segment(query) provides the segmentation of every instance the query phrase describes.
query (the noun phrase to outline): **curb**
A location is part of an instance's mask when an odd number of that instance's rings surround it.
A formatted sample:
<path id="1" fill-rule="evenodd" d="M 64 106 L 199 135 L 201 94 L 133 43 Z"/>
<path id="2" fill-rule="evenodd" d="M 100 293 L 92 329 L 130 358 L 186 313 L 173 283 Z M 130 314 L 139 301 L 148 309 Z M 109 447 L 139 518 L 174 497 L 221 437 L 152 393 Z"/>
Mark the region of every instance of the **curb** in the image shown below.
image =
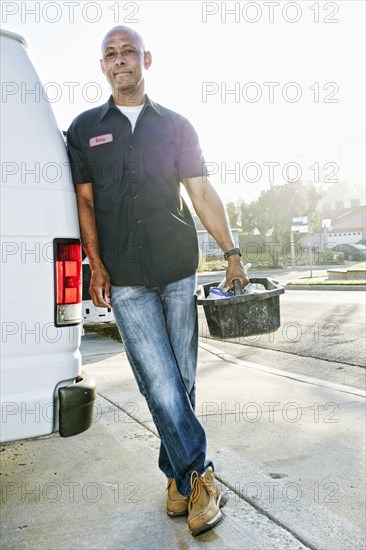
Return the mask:
<path id="1" fill-rule="evenodd" d="M 312 285 L 290 284 L 287 283 L 282 286 L 287 290 L 325 290 L 348 291 L 366 291 L 366 285 L 335 285 L 337 284 L 318 285 L 316 284 Z"/>
<path id="2" fill-rule="evenodd" d="M 200 342 L 200 347 L 225 362 L 249 369 L 260 371 L 267 374 L 293 380 L 299 382 L 326 388 L 339 392 L 350 394 L 365 399 L 366 397 L 366 391 L 356 387 L 331 382 L 311 376 L 300 374 L 274 368 L 258 363 L 256 363 L 239 359 L 230 354 L 222 352 L 215 347 L 209 344 Z"/>

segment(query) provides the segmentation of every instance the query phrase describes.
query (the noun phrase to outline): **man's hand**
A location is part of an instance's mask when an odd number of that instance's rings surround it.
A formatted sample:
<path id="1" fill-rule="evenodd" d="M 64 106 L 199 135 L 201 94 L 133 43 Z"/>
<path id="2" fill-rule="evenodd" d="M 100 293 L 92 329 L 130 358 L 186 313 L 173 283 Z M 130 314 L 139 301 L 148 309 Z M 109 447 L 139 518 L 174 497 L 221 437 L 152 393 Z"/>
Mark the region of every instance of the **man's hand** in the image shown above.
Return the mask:
<path id="1" fill-rule="evenodd" d="M 98 307 L 111 308 L 110 295 L 110 278 L 105 268 L 101 265 L 91 270 L 91 280 L 89 288 L 89 292 L 92 299 L 94 305 Z"/>
<path id="2" fill-rule="evenodd" d="M 233 282 L 235 279 L 239 279 L 244 288 L 249 282 L 249 280 L 245 274 L 244 268 L 242 262 L 238 256 L 231 256 L 228 260 L 228 265 L 226 273 L 226 279 L 225 283 L 224 292 L 233 286 Z"/>

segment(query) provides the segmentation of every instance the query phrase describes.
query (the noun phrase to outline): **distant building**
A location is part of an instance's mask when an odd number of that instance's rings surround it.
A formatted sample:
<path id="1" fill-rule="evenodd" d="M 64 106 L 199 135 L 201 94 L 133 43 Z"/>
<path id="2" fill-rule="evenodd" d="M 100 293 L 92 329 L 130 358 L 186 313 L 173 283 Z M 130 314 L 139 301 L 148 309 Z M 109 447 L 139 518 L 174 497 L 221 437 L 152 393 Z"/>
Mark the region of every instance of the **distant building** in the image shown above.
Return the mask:
<path id="1" fill-rule="evenodd" d="M 327 233 L 327 244 L 333 243 L 336 244 L 349 243 L 347 244 L 356 243 L 364 237 L 366 232 L 365 228 L 366 210 L 365 205 L 353 208 L 346 208 L 331 212 L 324 212 L 324 218 L 331 220 L 329 229 Z"/>
<path id="2" fill-rule="evenodd" d="M 198 243 L 200 255 L 205 258 L 220 258 L 223 256 L 223 252 L 214 239 L 208 232 L 203 225 L 197 216 L 193 215 L 193 218 L 196 226 L 198 238 Z M 235 227 L 231 229 L 235 246 L 239 247 L 239 235 L 240 227 Z"/>
<path id="3" fill-rule="evenodd" d="M 356 243 L 365 237 L 366 231 L 365 223 L 366 217 L 366 206 L 358 206 L 356 207 L 345 208 L 323 211 L 323 230 L 319 233 L 315 233 L 311 236 L 305 235 L 299 239 L 299 246 L 308 246 L 309 244 L 319 249 L 329 248 L 338 244 L 349 244 Z"/>

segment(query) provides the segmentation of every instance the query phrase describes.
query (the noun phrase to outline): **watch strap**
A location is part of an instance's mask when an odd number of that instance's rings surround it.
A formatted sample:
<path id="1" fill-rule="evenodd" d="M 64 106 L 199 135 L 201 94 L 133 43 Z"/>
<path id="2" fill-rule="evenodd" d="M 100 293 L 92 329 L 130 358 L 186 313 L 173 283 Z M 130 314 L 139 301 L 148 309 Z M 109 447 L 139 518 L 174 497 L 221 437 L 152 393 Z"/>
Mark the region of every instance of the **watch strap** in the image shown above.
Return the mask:
<path id="1" fill-rule="evenodd" d="M 224 256 L 225 260 L 228 260 L 229 257 L 233 255 L 237 255 L 241 256 L 241 252 L 239 248 L 233 248 L 224 253 Z"/>

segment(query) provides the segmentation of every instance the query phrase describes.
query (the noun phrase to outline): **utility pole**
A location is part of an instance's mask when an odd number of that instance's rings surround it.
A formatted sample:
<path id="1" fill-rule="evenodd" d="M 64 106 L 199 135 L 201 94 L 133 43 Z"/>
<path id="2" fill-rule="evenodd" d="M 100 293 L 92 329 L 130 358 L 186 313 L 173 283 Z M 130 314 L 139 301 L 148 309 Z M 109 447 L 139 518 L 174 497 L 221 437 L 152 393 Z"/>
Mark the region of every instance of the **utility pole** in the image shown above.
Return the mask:
<path id="1" fill-rule="evenodd" d="M 292 230 L 290 232 L 290 241 L 291 259 L 291 264 L 294 269 L 295 266 L 295 251 L 294 238 L 294 234 Z"/>
<path id="2" fill-rule="evenodd" d="M 312 274 L 312 235 L 310 225 L 309 226 L 309 259 L 310 273 L 310 277 L 311 279 L 313 275 Z"/>
<path id="3" fill-rule="evenodd" d="M 299 216 L 292 218 L 292 223 L 290 235 L 291 258 L 293 267 L 295 264 L 295 256 L 294 237 L 293 232 L 304 233 L 309 233 L 308 216 Z M 311 267 L 312 265 L 312 260 L 310 255 L 310 261 Z M 311 245 L 309 249 L 311 254 Z M 312 267 L 311 268 L 311 277 L 312 275 Z"/>

